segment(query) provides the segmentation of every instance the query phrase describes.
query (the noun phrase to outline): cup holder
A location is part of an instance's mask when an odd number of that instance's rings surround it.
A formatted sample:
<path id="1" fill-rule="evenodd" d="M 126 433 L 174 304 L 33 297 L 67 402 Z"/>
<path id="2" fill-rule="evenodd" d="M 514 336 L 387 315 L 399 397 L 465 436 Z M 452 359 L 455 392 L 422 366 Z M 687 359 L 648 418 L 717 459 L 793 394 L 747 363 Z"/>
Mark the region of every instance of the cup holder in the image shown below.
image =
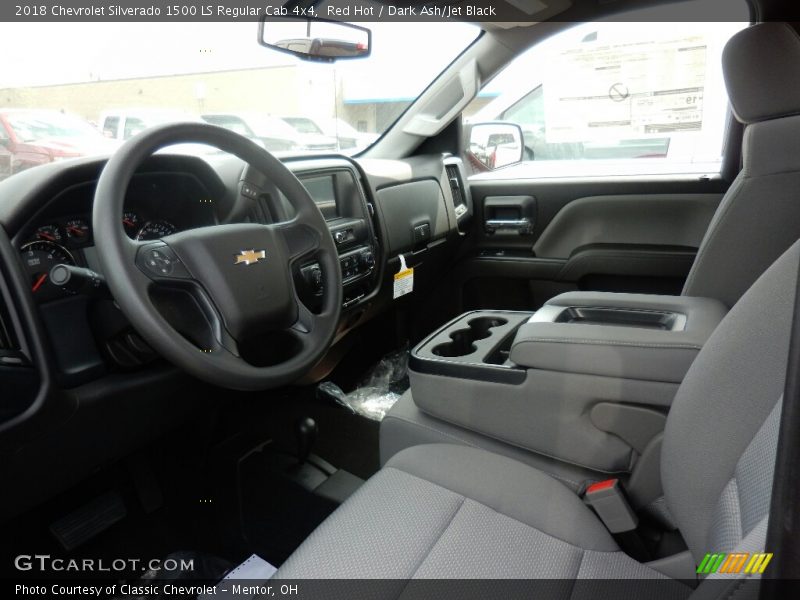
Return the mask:
<path id="1" fill-rule="evenodd" d="M 432 350 L 433 354 L 444 357 L 460 357 L 470 355 L 478 349 L 474 342 L 489 338 L 492 334 L 491 329 L 501 326 L 507 323 L 506 319 L 491 317 L 478 317 L 467 322 L 468 328 L 464 329 L 459 329 L 449 334 L 452 341 L 435 346 Z"/>
<path id="2" fill-rule="evenodd" d="M 469 355 L 478 349 L 473 343 L 474 339 L 470 335 L 472 330 L 465 329 L 456 331 L 450 334 L 451 341 L 446 343 L 435 346 L 431 351 L 436 355 L 444 357 L 456 357 Z"/>
<path id="3" fill-rule="evenodd" d="M 470 330 L 474 335 L 473 339 L 475 341 L 487 338 L 491 336 L 491 329 L 497 327 L 507 324 L 507 320 L 502 318 L 490 317 L 480 317 L 470 320 L 468 323 Z"/>

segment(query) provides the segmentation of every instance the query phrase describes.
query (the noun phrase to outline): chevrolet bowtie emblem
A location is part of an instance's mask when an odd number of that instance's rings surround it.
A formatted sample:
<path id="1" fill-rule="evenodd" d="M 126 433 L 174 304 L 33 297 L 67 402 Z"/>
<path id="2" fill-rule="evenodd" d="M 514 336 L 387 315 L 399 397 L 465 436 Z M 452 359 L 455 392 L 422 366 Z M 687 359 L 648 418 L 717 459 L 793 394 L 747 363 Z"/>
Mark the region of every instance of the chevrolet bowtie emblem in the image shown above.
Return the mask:
<path id="1" fill-rule="evenodd" d="M 250 250 L 244 250 L 235 255 L 235 264 L 241 264 L 250 265 L 266 258 L 266 254 L 265 250 L 261 250 L 257 251 L 252 249 Z"/>

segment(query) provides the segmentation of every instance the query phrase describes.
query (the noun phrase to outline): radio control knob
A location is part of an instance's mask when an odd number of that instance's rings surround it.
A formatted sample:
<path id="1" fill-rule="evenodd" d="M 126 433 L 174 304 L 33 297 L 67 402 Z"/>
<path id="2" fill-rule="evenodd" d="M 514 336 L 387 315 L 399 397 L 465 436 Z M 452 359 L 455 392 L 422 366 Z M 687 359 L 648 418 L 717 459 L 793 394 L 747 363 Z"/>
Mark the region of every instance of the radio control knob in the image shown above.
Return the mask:
<path id="1" fill-rule="evenodd" d="M 367 251 L 362 252 L 360 256 L 360 260 L 361 264 L 371 269 L 375 264 L 375 258 L 373 252 L 369 250 L 365 250 Z"/>

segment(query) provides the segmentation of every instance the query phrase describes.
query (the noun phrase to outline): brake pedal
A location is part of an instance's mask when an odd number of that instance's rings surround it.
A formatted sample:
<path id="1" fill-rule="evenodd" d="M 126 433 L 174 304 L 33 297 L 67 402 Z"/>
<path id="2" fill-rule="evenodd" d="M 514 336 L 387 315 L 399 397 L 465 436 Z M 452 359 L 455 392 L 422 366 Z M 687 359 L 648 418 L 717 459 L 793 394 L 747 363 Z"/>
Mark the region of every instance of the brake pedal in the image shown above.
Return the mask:
<path id="1" fill-rule="evenodd" d="M 113 491 L 102 495 L 64 517 L 51 524 L 50 531 L 66 551 L 70 551 L 80 546 L 109 528 L 127 515 L 126 507 L 119 493 Z"/>

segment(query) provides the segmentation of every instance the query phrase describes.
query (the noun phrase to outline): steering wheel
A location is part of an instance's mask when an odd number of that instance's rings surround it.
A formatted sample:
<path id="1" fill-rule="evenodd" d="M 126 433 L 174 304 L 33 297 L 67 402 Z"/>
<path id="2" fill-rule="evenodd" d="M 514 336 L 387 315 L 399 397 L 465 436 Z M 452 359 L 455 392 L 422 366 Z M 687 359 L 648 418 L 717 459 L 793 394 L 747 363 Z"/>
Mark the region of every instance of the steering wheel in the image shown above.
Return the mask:
<path id="1" fill-rule="evenodd" d="M 115 152 L 104 167 L 95 190 L 93 224 L 98 256 L 106 281 L 117 304 L 143 338 L 166 359 L 204 381 L 228 388 L 247 390 L 267 389 L 290 383 L 309 371 L 329 348 L 336 330 L 341 308 L 341 274 L 336 246 L 319 209 L 299 180 L 275 157 L 244 137 L 223 128 L 207 124 L 183 123 L 159 126 L 134 136 Z M 284 194 L 297 213 L 290 221 L 272 224 L 223 224 L 175 233 L 156 241 L 133 241 L 123 231 L 123 205 L 130 180 L 144 160 L 164 146 L 185 143 L 207 144 L 234 155 L 262 173 Z M 322 308 L 317 314 L 308 309 L 299 298 L 292 278 L 292 265 L 300 259 L 312 257 L 320 264 L 323 278 Z M 247 361 L 241 349 L 268 343 L 285 351 L 277 361 Z M 200 334 L 185 337 L 186 329 L 197 330 L 197 321 L 203 321 Z M 180 291 L 163 298 L 158 289 Z M 173 327 L 176 322 L 187 327 Z"/>

